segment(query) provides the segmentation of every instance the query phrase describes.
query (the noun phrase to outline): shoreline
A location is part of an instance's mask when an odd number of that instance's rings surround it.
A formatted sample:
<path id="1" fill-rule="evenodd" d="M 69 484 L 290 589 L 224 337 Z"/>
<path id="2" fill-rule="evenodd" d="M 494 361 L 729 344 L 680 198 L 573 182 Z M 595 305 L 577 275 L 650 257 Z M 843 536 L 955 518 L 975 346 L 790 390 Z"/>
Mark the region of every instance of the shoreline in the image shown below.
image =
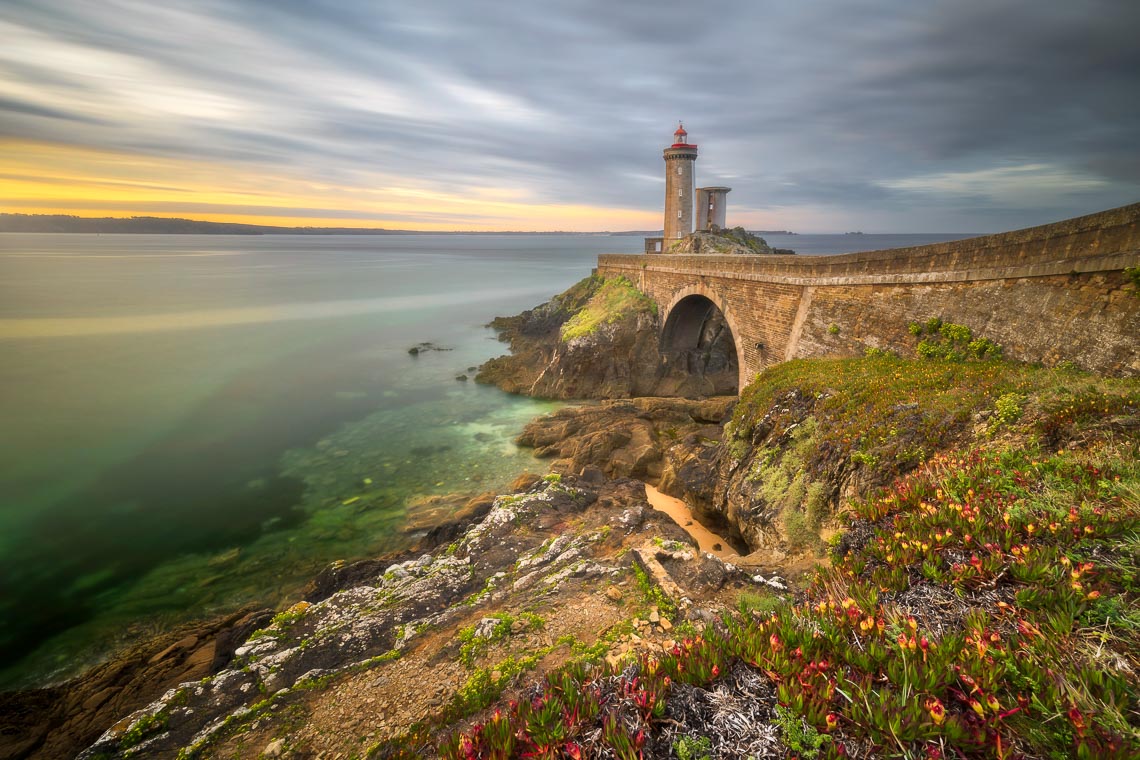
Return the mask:
<path id="1" fill-rule="evenodd" d="M 185 681 L 198 681 L 224 669 L 255 629 L 262 628 L 274 617 L 275 609 L 256 599 L 238 610 L 189 623 L 129 643 L 106 659 L 65 680 L 0 692 L 0 702 L 8 714 L 23 714 L 32 724 L 37 721 L 27 712 L 40 713 L 41 726 L 30 731 L 40 740 L 60 732 L 84 737 L 67 751 L 88 746 L 104 729 Z M 416 538 L 411 547 L 326 565 L 288 597 L 294 605 L 315 603 L 353 584 L 367 583 L 378 571 L 438 550 L 477 525 L 488 514 L 497 497 L 493 494 L 454 493 L 429 497 L 421 505 L 422 513 L 410 518 L 404 532 Z M 645 481 L 633 481 L 653 512 L 667 516 L 675 536 L 686 535 L 702 552 L 715 556 L 719 561 L 750 565 L 726 540 L 702 524 L 683 500 L 667 495 Z M 502 493 L 517 493 L 561 477 L 556 474 L 543 476 L 527 468 Z M 607 402 L 586 400 L 566 405 L 561 410 L 601 410 Z M 535 458 L 536 471 L 559 470 L 558 463 Z M 538 415 L 523 427 L 537 424 L 549 415 Z M 586 427 L 603 428 L 597 420 Z M 456 507 L 444 514 L 443 506 Z M 282 602 L 277 611 L 291 606 Z M 429 515 L 434 519 L 430 524 L 424 520 Z"/>

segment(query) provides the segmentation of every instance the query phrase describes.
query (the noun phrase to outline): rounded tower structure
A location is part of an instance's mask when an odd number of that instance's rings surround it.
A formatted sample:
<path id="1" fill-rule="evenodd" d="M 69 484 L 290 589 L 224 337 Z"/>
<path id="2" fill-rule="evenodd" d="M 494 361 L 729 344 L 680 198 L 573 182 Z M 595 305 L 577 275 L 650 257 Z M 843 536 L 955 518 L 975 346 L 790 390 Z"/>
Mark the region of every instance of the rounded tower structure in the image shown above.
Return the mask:
<path id="1" fill-rule="evenodd" d="M 726 225 L 727 194 L 732 189 L 724 186 L 711 186 L 696 189 L 696 230 L 701 231 L 720 229 L 724 229 Z"/>
<path id="2" fill-rule="evenodd" d="M 674 143 L 663 152 L 666 169 L 666 190 L 663 250 L 667 251 L 671 245 L 693 232 L 693 209 L 694 169 L 697 156 L 697 145 L 688 143 L 688 134 L 681 123 L 674 134 Z"/>

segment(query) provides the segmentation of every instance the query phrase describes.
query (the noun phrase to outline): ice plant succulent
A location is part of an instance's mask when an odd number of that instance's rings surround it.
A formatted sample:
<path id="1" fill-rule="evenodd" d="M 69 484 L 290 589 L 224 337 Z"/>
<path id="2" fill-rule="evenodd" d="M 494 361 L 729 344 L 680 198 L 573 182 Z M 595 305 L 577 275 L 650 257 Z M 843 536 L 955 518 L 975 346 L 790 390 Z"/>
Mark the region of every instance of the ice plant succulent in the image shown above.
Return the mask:
<path id="1" fill-rule="evenodd" d="M 617 674 L 605 666 L 571 676 L 551 674 L 538 697 L 491 718 L 440 749 L 445 757 L 609 756 L 636 759 L 671 718 L 670 695 L 681 684 L 708 688 L 739 662 L 774 683 L 780 710 L 831 738 L 820 751 L 843 757 L 850 747 L 918 757 L 1011 757 L 1015 756 L 1140 757 L 1140 736 L 1127 717 L 1138 701 L 1136 685 L 1103 654 L 1110 646 L 1133 658 L 1139 649 L 1136 632 L 1089 638 L 1090 620 L 1111 630 L 1113 609 L 1137 610 L 1137 557 L 1112 539 L 1140 535 L 1140 465 L 1135 450 L 1107 448 L 1085 452 L 968 452 L 937 457 L 878 496 L 856 506 L 856 515 L 871 524 L 875 535 L 815 577 L 802 603 L 779 605 L 767 619 L 731 615 L 701 635 L 684 638 L 672 650 Z M 932 585 L 951 610 L 897 602 L 900 593 L 912 588 L 920 600 Z M 495 726 L 509 721 L 515 732 L 506 737 Z M 1103 657 L 1096 659 L 1088 641 L 1095 640 Z"/>

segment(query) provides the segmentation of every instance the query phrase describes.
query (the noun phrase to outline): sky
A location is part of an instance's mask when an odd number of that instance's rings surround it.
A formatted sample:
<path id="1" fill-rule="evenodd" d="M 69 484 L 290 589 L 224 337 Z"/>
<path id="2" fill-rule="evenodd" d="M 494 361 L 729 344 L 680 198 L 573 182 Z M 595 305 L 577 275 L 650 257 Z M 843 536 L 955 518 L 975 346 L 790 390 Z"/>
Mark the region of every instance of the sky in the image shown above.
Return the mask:
<path id="1" fill-rule="evenodd" d="M 697 184 L 729 186 L 728 224 L 806 232 L 992 232 L 1035 225 L 1140 201 L 1140 3 L 1135 0 L 701 0 L 417 0 L 411 3 L 356 0 L 3 0 L 0 20 L 0 211 L 105 216 L 151 215 L 268 224 L 455 230 L 624 230 L 661 228 L 664 187 L 662 156 L 680 119 L 699 148 Z"/>

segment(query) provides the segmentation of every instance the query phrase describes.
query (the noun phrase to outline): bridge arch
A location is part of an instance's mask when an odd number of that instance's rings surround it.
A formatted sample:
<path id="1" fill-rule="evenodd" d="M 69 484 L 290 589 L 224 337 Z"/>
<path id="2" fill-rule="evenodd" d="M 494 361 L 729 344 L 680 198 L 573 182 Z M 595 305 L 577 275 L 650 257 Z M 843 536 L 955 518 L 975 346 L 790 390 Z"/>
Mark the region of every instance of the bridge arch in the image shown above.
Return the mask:
<path id="1" fill-rule="evenodd" d="M 668 298 L 660 340 L 661 352 L 667 363 L 694 353 L 707 353 L 715 347 L 735 368 L 735 393 L 739 393 L 746 382 L 740 329 L 731 309 L 722 296 L 699 281 L 676 291 Z"/>

